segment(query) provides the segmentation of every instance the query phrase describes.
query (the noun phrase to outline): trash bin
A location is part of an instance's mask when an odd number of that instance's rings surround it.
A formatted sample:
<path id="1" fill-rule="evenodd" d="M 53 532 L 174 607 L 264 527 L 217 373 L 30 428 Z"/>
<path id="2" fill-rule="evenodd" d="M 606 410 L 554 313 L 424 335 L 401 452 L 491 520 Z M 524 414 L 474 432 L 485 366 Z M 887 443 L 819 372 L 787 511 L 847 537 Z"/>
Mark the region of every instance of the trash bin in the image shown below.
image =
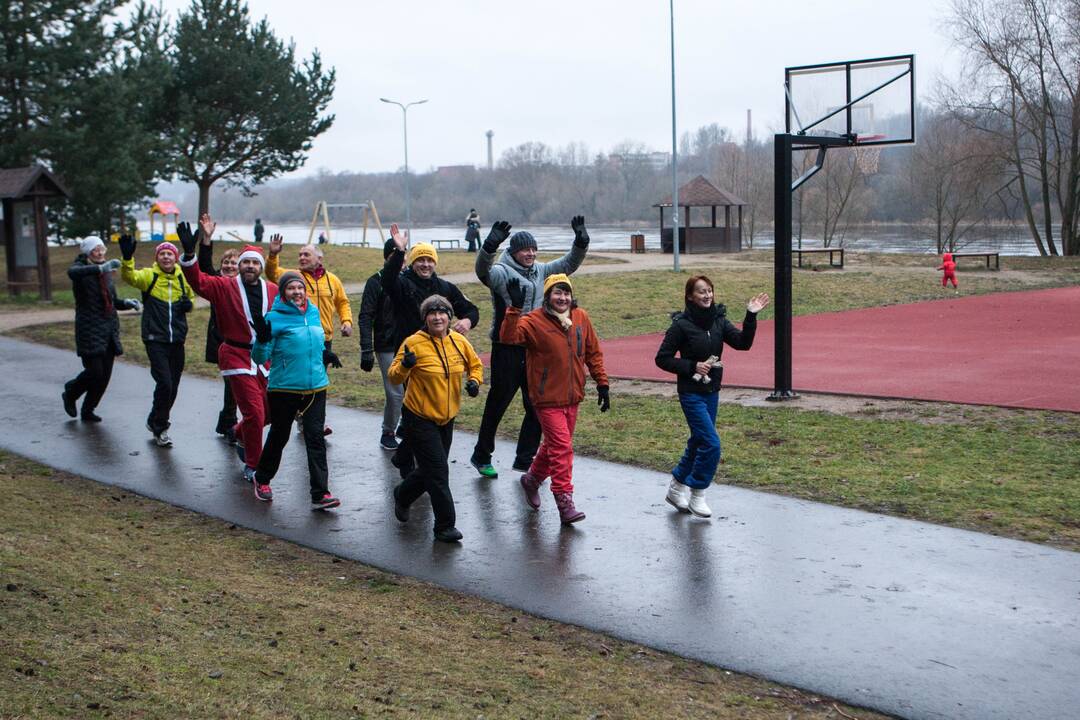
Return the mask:
<path id="1" fill-rule="evenodd" d="M 644 234 L 631 234 L 630 239 L 630 249 L 632 253 L 646 253 L 645 244 L 645 238 Z"/>

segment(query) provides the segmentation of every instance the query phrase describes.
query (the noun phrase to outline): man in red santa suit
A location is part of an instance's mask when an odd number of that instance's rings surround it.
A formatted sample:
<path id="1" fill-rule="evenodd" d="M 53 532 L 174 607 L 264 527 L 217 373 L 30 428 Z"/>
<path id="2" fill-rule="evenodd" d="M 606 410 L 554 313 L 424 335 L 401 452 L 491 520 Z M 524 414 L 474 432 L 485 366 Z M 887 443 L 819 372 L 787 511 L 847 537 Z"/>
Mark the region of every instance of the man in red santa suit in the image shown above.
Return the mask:
<path id="1" fill-rule="evenodd" d="M 180 263 L 185 277 L 197 294 L 209 301 L 214 309 L 218 329 L 223 339 L 218 351 L 218 363 L 221 374 L 229 384 L 243 418 L 234 430 L 238 440 L 237 451 L 245 465 L 243 473 L 245 479 L 253 482 L 262 451 L 263 429 L 269 420 L 267 393 L 267 377 L 270 364 L 256 365 L 251 358 L 251 350 L 256 338 L 251 319 L 256 315 L 261 316 L 269 311 L 277 295 L 278 286 L 262 278 L 264 259 L 258 247 L 246 246 L 239 257 L 239 273 L 236 277 L 213 276 L 202 273 L 197 264 L 196 247 L 198 240 L 186 222 L 177 224 L 177 233 L 185 251 Z"/>

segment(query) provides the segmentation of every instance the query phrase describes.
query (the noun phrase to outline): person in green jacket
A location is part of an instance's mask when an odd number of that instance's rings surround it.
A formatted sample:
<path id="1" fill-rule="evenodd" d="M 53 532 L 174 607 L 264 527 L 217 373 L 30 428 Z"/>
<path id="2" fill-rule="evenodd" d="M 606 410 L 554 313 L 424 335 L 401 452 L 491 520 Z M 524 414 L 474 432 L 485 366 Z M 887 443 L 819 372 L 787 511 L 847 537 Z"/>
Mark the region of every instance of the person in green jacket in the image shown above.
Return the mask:
<path id="1" fill-rule="evenodd" d="M 174 444 L 168 433 L 171 409 L 175 401 L 185 362 L 185 342 L 188 328 L 187 315 L 193 308 L 194 291 L 185 280 L 178 264 L 179 251 L 171 242 L 162 242 L 155 248 L 155 263 L 148 268 L 136 269 L 134 259 L 136 241 L 133 236 L 125 234 L 118 240 L 123 259 L 121 263 L 120 274 L 124 282 L 142 292 L 143 306 L 141 333 L 155 383 L 152 407 L 147 419 L 147 427 L 159 447 L 170 447 Z"/>
<path id="2" fill-rule="evenodd" d="M 270 427 L 254 477 L 255 495 L 259 500 L 270 501 L 274 497 L 269 484 L 278 471 L 283 450 L 289 439 L 293 420 L 300 419 L 307 453 L 312 510 L 327 510 L 340 505 L 340 501 L 329 492 L 325 433 L 326 391 L 329 385 L 323 330 L 318 306 L 307 298 L 305 281 L 298 272 L 288 271 L 279 277 L 279 293 L 269 313 L 252 316 L 251 325 L 257 337 L 251 355 L 257 365 L 270 360 L 267 395 L 270 412 Z"/>

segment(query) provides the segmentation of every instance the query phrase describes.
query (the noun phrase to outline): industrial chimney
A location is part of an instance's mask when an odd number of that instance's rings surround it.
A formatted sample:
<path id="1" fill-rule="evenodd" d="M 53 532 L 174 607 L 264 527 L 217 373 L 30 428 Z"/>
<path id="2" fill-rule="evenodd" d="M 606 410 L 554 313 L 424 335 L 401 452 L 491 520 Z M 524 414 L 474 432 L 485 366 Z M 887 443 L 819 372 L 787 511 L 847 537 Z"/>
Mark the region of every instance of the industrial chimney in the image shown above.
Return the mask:
<path id="1" fill-rule="evenodd" d="M 494 134 L 492 130 L 488 130 L 485 134 L 487 139 L 487 167 L 489 171 L 493 170 L 493 144 L 492 140 Z"/>

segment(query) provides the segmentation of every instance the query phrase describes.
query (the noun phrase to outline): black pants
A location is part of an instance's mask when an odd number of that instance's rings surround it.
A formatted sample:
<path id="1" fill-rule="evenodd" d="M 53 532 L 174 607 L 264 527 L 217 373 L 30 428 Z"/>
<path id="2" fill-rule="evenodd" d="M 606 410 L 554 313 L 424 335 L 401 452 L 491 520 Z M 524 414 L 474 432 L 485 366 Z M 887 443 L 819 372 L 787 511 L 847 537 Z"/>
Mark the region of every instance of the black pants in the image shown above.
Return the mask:
<path id="1" fill-rule="evenodd" d="M 227 379 L 223 377 L 224 381 L 224 388 L 222 409 L 219 414 L 216 430 L 217 434 L 224 434 L 233 429 L 237 422 L 237 408 L 235 399 L 232 393 L 231 387 Z"/>
<path id="2" fill-rule="evenodd" d="M 313 499 L 320 499 L 328 490 L 328 471 L 325 440 L 323 432 L 326 406 L 326 390 L 306 394 L 276 391 L 267 392 L 270 411 L 270 429 L 263 447 L 256 473 L 257 482 L 269 484 L 278 471 L 283 450 L 290 438 L 293 421 L 300 413 L 307 455 L 311 495 Z"/>
<path id="3" fill-rule="evenodd" d="M 185 362 L 184 343 L 145 342 L 144 344 L 150 364 L 152 377 L 155 382 L 152 407 L 146 423 L 155 434 L 166 431 L 170 426 L 170 413 L 176 397 Z"/>
<path id="4" fill-rule="evenodd" d="M 111 350 L 103 354 L 80 357 L 84 370 L 72 380 L 65 384 L 65 392 L 72 401 L 77 401 L 84 393 L 86 397 L 82 405 L 81 411 L 84 415 L 93 412 L 97 407 L 107 388 L 111 378 L 115 357 Z"/>
<path id="5" fill-rule="evenodd" d="M 498 427 L 515 394 L 520 388 L 525 413 L 518 436 L 514 466 L 518 468 L 526 468 L 530 466 L 539 446 L 541 438 L 541 428 L 528 395 L 525 352 L 523 347 L 498 343 L 492 343 L 490 385 L 486 400 L 477 442 L 472 454 L 472 459 L 479 464 L 490 463 Z"/>
<path id="6" fill-rule="evenodd" d="M 428 492 L 434 515 L 434 528 L 435 532 L 455 526 L 456 519 L 455 507 L 449 484 L 448 454 L 452 443 L 454 420 L 441 426 L 402 407 L 402 420 L 405 437 L 417 465 L 396 489 L 396 501 L 407 507 L 417 500 L 424 492 Z"/>

